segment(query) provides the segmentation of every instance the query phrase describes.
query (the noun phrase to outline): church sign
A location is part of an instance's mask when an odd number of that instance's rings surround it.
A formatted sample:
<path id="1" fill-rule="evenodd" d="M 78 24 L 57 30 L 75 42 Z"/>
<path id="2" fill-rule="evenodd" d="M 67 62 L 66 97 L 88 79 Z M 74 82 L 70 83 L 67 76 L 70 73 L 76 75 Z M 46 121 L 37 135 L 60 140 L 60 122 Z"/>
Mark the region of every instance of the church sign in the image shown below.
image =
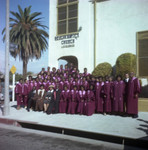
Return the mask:
<path id="1" fill-rule="evenodd" d="M 55 41 L 61 41 L 61 48 L 65 48 L 74 47 L 75 45 L 75 39 L 76 41 L 79 36 L 79 33 L 74 33 L 76 34 L 71 34 L 67 35 L 57 36 L 55 37 Z"/>

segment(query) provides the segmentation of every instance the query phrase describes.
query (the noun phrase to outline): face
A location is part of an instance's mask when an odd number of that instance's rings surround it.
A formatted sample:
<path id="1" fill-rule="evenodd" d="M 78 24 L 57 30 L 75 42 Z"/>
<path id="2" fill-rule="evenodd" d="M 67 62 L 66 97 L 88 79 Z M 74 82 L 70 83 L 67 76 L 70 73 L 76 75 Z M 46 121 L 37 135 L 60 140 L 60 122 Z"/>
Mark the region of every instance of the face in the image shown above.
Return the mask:
<path id="1" fill-rule="evenodd" d="M 129 78 L 129 74 L 125 74 L 125 77 L 126 79 Z"/>
<path id="2" fill-rule="evenodd" d="M 82 92 L 84 89 L 84 87 L 81 87 Z"/>
<path id="3" fill-rule="evenodd" d="M 50 91 L 54 88 L 50 87 L 50 89 L 49 87 Z"/>
<path id="4" fill-rule="evenodd" d="M 111 78 L 110 76 L 109 81 L 113 81 L 112 76 Z"/>
<path id="5" fill-rule="evenodd" d="M 99 82 L 102 82 L 104 80 L 101 78 L 99 78 Z"/>
<path id="6" fill-rule="evenodd" d="M 130 74 L 130 78 L 134 77 L 134 73 L 132 71 Z"/>
<path id="7" fill-rule="evenodd" d="M 74 87 L 74 90 L 77 90 L 77 87 Z"/>
<path id="8" fill-rule="evenodd" d="M 20 80 L 20 83 L 23 83 L 23 80 Z"/>
<path id="9" fill-rule="evenodd" d="M 90 89 L 93 90 L 93 86 L 91 84 Z"/>
<path id="10" fill-rule="evenodd" d="M 117 77 L 117 81 L 121 81 L 121 77 Z"/>
<path id="11" fill-rule="evenodd" d="M 87 72 L 87 68 L 84 68 L 84 72 Z"/>
<path id="12" fill-rule="evenodd" d="M 64 87 L 65 92 L 67 89 L 67 87 Z"/>
<path id="13" fill-rule="evenodd" d="M 40 87 L 42 91 L 43 87 L 43 86 Z"/>

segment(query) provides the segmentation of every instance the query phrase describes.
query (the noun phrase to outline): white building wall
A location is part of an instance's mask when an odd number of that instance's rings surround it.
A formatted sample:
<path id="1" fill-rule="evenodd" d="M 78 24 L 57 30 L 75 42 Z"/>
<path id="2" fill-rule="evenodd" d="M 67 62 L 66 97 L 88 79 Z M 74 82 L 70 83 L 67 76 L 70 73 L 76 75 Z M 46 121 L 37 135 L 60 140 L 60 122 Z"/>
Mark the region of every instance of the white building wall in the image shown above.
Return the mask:
<path id="1" fill-rule="evenodd" d="M 52 66 L 58 67 L 58 58 L 62 57 L 63 56 L 76 56 L 78 60 L 78 63 L 79 69 L 82 73 L 84 67 L 88 67 L 88 71 L 92 71 L 93 67 L 94 54 L 93 51 L 93 22 L 92 17 L 93 19 L 93 12 L 92 14 L 93 8 L 93 4 L 87 0 L 80 0 L 78 6 L 78 15 L 79 13 L 78 20 L 78 30 L 80 26 L 83 29 L 79 32 L 79 36 L 76 40 L 75 38 L 75 47 L 65 48 L 61 48 L 61 40 L 57 41 L 55 41 L 56 34 L 57 30 L 57 10 L 56 5 L 57 7 L 57 1 L 55 0 L 50 0 L 50 9 L 49 13 L 50 17 L 50 21 L 49 28 L 50 26 L 49 49 L 49 66 L 54 67 Z"/>
<path id="2" fill-rule="evenodd" d="M 117 57 L 122 54 L 128 52 L 136 54 L 136 33 L 140 31 L 148 30 L 148 0 L 111 0 L 97 3 L 97 29 L 96 33 L 97 37 L 97 46 L 96 44 L 97 55 L 96 56 L 97 64 L 104 62 L 109 62 L 113 66 L 115 65 Z M 54 67 L 52 66 L 58 67 L 58 58 L 71 55 L 78 57 L 78 63 L 80 71 L 82 72 L 84 67 L 87 67 L 89 72 L 93 71 L 94 67 L 94 6 L 90 0 L 79 0 L 78 13 L 78 28 L 82 26 L 82 30 L 79 32 L 79 36 L 75 42 L 75 47 L 67 48 L 61 48 L 61 40 L 55 41 L 56 34 L 57 30 L 57 0 L 50 0 L 50 23 L 49 28 L 50 26 L 49 53 L 49 66 Z"/>
<path id="3" fill-rule="evenodd" d="M 111 0 L 100 3 L 97 3 L 97 63 L 108 62 L 112 65 L 114 66 L 116 62 L 117 57 L 122 54 L 127 52 L 131 53 L 136 54 L 136 33 L 140 31 L 148 30 L 148 0 Z"/>

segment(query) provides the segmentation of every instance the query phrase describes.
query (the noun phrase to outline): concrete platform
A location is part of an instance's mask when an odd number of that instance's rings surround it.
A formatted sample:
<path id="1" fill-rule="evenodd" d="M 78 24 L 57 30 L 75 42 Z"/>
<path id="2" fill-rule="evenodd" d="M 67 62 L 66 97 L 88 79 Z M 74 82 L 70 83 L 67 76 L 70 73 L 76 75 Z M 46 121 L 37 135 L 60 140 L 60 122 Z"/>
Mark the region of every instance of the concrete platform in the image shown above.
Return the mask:
<path id="1" fill-rule="evenodd" d="M 19 110 L 16 110 L 15 105 L 16 107 L 16 102 L 11 102 L 10 105 L 10 115 L 8 116 L 0 116 L 0 123 L 10 124 L 16 126 L 18 126 L 40 130 L 53 132 L 70 135 L 100 140 L 124 144 L 137 146 L 145 148 L 148 147 L 148 112 L 139 112 L 139 118 L 135 119 L 134 119 L 130 117 L 125 117 L 110 115 L 105 116 L 101 114 L 95 114 L 91 116 L 76 115 L 62 114 L 55 114 L 47 115 L 42 112 L 36 112 L 32 111 L 28 112 L 23 108 Z"/>

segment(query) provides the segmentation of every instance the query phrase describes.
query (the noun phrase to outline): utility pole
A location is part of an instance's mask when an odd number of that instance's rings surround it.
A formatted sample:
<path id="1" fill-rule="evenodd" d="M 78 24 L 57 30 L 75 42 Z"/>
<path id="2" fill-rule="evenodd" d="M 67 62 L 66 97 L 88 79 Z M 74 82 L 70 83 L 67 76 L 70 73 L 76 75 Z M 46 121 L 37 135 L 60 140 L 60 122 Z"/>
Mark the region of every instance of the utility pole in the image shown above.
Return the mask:
<path id="1" fill-rule="evenodd" d="M 9 115 L 9 0 L 6 0 L 6 36 L 5 51 L 5 90 L 4 105 L 4 116 Z"/>

